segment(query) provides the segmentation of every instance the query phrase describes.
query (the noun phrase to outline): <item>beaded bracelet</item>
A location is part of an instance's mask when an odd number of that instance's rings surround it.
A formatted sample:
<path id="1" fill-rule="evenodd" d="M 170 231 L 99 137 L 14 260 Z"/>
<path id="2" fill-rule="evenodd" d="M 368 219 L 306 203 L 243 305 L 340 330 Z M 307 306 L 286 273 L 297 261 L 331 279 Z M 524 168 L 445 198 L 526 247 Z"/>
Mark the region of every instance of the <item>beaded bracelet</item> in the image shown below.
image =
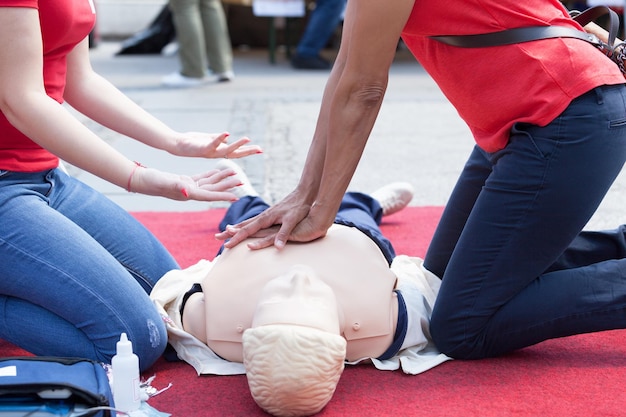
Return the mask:
<path id="1" fill-rule="evenodd" d="M 138 167 L 146 168 L 145 166 L 140 163 L 136 161 L 133 161 L 135 165 L 134 166 L 128 178 L 126 190 L 129 192 L 131 192 L 131 182 L 134 175 Z"/>

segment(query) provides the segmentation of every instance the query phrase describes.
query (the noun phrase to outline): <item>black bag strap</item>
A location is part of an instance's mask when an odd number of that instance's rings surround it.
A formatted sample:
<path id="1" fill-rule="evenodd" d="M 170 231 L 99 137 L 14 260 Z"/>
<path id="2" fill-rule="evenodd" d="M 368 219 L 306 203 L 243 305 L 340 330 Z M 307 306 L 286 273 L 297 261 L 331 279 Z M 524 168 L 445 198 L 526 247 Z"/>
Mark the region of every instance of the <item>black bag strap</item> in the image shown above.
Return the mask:
<path id="1" fill-rule="evenodd" d="M 587 33 L 571 28 L 552 26 L 533 26 L 510 29 L 502 31 L 482 34 L 468 35 L 451 35 L 431 36 L 431 38 L 449 45 L 466 48 L 488 47 L 508 45 L 543 39 L 564 37 L 573 38 L 577 38 L 592 43 L 598 47 L 601 42 L 595 35 Z"/>
<path id="2" fill-rule="evenodd" d="M 560 26 L 535 26 L 516 28 L 490 33 L 470 35 L 451 35 L 431 36 L 432 39 L 457 47 L 470 48 L 500 46 L 551 38 L 574 38 L 586 41 L 603 50 L 613 51 L 613 47 L 619 28 L 619 18 L 616 12 L 606 6 L 594 6 L 582 12 L 572 12 L 573 19 L 583 26 L 608 13 L 609 19 L 609 36 L 606 44 L 598 39 L 595 35 L 574 29 Z M 610 51 L 607 55 L 611 55 Z"/>

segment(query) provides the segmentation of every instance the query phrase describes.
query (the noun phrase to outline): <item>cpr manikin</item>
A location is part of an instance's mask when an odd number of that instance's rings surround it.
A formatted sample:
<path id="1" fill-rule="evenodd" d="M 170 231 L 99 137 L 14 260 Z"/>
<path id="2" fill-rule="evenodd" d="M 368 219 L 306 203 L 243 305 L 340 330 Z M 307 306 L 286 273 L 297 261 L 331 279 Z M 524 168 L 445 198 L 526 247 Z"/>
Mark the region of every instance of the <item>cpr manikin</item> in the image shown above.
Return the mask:
<path id="1" fill-rule="evenodd" d="M 429 339 L 429 320 L 441 280 L 424 268 L 421 259 L 396 254 L 389 240 L 383 236 L 379 226 L 382 217 L 406 207 L 413 192 L 404 193 L 392 184 L 369 195 L 356 192 L 346 193 L 333 225 L 325 237 L 304 244 L 289 242 L 280 252 L 274 249 L 250 250 L 245 242 L 230 249 L 224 249 L 213 261 L 203 260 L 184 270 L 172 270 L 160 279 L 150 295 L 168 328 L 168 340 L 180 358 L 192 365 L 198 373 L 219 375 L 246 374 L 253 397 L 262 408 L 277 416 L 301 416 L 316 413 L 330 400 L 345 364 L 370 363 L 380 370 L 401 370 L 408 374 L 421 373 L 449 359 L 438 351 Z M 248 184 L 249 192 L 231 205 L 219 225 L 219 230 L 259 213 L 269 207 Z M 239 177 L 244 185 L 250 183 L 242 172 Z"/>
<path id="2" fill-rule="evenodd" d="M 244 365 L 253 398 L 265 411 L 278 416 L 298 416 L 312 414 L 322 409 L 331 398 L 344 367 L 344 362 L 353 363 L 370 359 L 383 369 L 395 369 L 385 361 L 406 348 L 417 347 L 420 351 L 429 343 L 428 318 L 440 280 L 421 267 L 421 260 L 402 256 L 396 258 L 397 270 L 393 270 L 374 241 L 356 228 L 335 224 L 323 239 L 304 244 L 290 243 L 280 252 L 270 248 L 253 252 L 244 245 L 223 251 L 207 269 L 201 280 L 201 291 L 186 294 L 181 322 L 184 331 L 194 336 L 222 359 Z M 449 358 L 432 351 L 429 359 L 408 373 L 418 373 Z M 398 332 L 399 296 L 403 299 L 404 324 Z"/>
<path id="3" fill-rule="evenodd" d="M 290 244 L 281 251 L 271 250 L 250 251 L 244 244 L 222 252 L 201 284 L 203 291 L 191 295 L 186 302 L 182 315 L 184 329 L 206 344 L 219 356 L 230 361 L 243 362 L 241 339 L 244 330 L 250 328 L 261 291 L 268 282 L 291 271 L 294 265 L 307 265 L 317 277 L 328 284 L 336 294 L 338 312 L 340 319 L 338 332 L 348 340 L 346 357 L 349 361 L 379 357 L 390 346 L 394 336 L 398 314 L 397 296 L 394 292 L 396 277 L 374 242 L 355 228 L 338 225 L 334 225 L 325 238 L 305 244 Z M 289 312 L 285 312 L 284 320 L 290 320 Z"/>

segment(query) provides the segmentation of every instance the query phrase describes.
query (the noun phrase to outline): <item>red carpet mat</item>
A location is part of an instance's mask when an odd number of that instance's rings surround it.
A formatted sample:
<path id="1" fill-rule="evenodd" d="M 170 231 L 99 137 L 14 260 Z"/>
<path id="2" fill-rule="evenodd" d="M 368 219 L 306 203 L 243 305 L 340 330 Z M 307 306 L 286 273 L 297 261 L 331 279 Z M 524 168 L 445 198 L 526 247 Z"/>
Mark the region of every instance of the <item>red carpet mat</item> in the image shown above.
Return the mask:
<path id="1" fill-rule="evenodd" d="M 613 331 L 548 341 L 499 358 L 479 361 L 450 361 L 417 376 L 408 376 L 399 371 L 380 371 L 366 365 L 346 368 L 333 398 L 319 416 L 384 416 L 471 417 L 540 416 L 561 417 L 626 416 L 626 331 Z M 175 417 L 242 416 L 267 416 L 254 403 L 249 393 L 245 376 L 197 376 L 192 367 L 183 362 L 172 363 L 161 360 L 144 376 L 157 375 L 152 386 L 162 388 L 172 383 L 172 388 L 149 400 L 150 405 Z M 184 268 L 204 258 L 212 259 L 220 243 L 212 239 L 223 209 L 195 213 L 135 213 L 136 217 L 155 233 L 171 251 Z M 397 253 L 423 257 L 441 211 L 439 207 L 412 207 L 385 219 L 382 229 L 395 245 Z M 0 345 L 0 355 L 5 356 L 25 353 L 5 343 Z"/>

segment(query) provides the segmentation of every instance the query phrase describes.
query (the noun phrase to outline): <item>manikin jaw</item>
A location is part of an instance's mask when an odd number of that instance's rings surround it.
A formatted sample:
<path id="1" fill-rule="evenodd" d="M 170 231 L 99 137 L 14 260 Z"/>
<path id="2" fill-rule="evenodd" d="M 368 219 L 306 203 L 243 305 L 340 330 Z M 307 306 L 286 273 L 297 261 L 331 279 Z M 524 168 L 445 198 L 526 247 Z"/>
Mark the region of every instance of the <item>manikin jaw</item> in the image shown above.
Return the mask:
<path id="1" fill-rule="evenodd" d="M 306 327 L 310 327 L 336 334 L 340 334 L 340 319 L 336 297 L 332 288 L 317 277 L 312 269 L 304 265 L 295 265 L 286 273 L 268 282 L 261 292 L 257 307 L 252 323 L 252 327 L 273 324 L 297 325 Z"/>

